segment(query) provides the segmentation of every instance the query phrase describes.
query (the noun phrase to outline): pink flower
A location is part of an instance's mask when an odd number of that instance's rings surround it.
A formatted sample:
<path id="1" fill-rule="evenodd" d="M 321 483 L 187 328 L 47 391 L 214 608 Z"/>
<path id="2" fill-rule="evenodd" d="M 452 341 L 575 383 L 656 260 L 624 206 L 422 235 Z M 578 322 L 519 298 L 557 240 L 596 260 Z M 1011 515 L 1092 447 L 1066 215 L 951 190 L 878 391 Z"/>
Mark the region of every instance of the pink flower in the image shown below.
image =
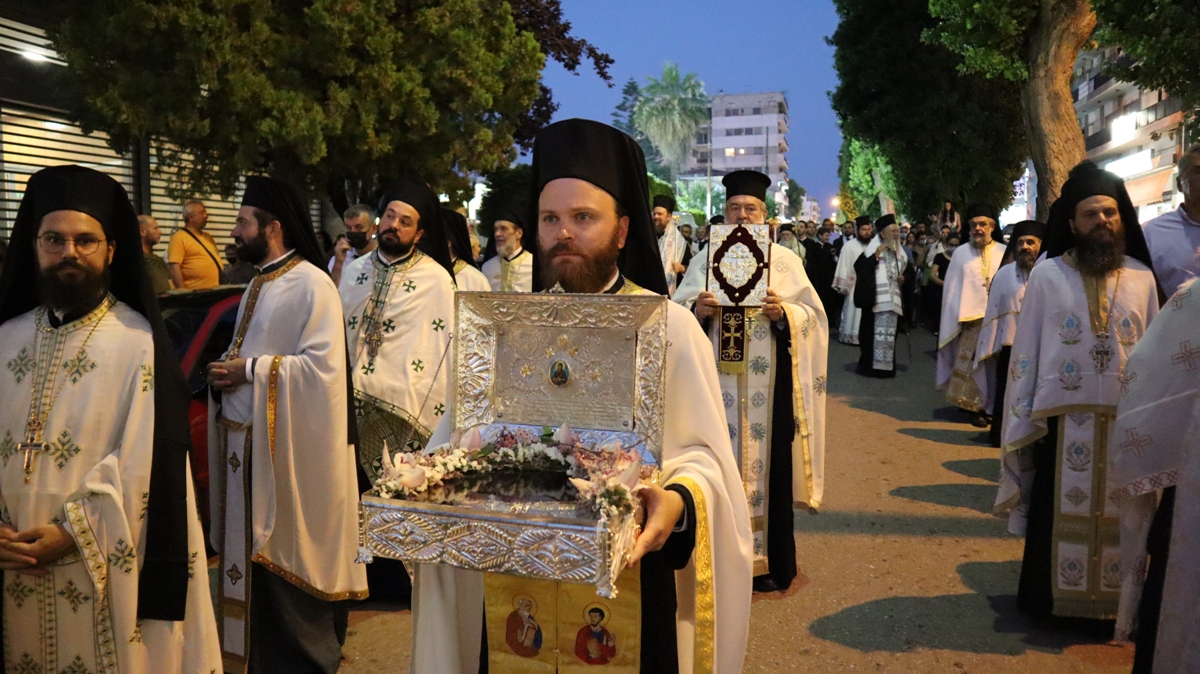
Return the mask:
<path id="1" fill-rule="evenodd" d="M 558 445 L 574 446 L 579 442 L 579 438 L 569 426 L 564 423 L 553 435 L 553 439 Z"/>
<path id="2" fill-rule="evenodd" d="M 420 466 L 415 466 L 403 471 L 399 478 L 400 484 L 408 489 L 417 489 L 424 485 L 426 481 L 426 469 Z"/>
<path id="3" fill-rule="evenodd" d="M 458 438 L 452 444 L 455 448 L 463 449 L 470 452 L 478 451 L 483 445 L 482 437 L 478 427 L 475 427 L 461 433 Z"/>

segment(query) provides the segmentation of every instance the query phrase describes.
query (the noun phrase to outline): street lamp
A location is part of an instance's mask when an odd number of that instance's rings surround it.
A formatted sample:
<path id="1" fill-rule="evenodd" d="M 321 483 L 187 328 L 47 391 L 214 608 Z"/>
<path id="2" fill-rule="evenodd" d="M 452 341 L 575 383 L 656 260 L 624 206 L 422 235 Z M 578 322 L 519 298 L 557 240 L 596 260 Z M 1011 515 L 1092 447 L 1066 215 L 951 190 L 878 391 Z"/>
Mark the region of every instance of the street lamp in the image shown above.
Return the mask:
<path id="1" fill-rule="evenodd" d="M 840 200 L 837 196 L 831 199 L 831 204 L 833 208 L 836 208 L 840 206 Z"/>

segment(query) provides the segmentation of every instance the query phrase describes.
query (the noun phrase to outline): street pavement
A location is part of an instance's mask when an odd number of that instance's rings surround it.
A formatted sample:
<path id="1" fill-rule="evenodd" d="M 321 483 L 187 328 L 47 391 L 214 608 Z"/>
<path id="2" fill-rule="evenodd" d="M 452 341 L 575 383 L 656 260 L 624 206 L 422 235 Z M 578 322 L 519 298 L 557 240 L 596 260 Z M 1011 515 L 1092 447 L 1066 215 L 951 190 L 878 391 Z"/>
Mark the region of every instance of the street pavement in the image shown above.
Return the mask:
<path id="1" fill-rule="evenodd" d="M 1023 541 L 1008 534 L 1003 521 L 990 515 L 999 467 L 998 451 L 986 445 L 985 434 L 973 427 L 934 390 L 936 338 L 922 330 L 898 337 L 898 376 L 891 380 L 865 379 L 853 374 L 858 348 L 834 343 L 830 348 L 827 418 L 826 503 L 820 514 L 796 513 L 796 536 L 800 576 L 786 593 L 754 596 L 745 672 L 855 672 L 1015 674 L 1127 674 L 1132 662 L 1132 648 L 1110 644 L 1101 636 L 1049 630 L 1030 623 L 1017 611 L 1015 597 Z M 343 673 L 406 672 L 412 623 L 409 611 L 352 611 Z"/>

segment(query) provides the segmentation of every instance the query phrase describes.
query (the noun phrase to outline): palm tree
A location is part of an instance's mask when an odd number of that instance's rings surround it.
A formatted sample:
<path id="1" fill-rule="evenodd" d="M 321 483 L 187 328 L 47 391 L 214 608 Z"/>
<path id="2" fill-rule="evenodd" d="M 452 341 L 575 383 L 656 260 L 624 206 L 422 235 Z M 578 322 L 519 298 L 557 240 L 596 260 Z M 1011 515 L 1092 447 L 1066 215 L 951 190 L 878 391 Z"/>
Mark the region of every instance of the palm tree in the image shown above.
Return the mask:
<path id="1" fill-rule="evenodd" d="M 661 79 L 647 77 L 648 84 L 643 88 L 633 116 L 634 123 L 651 141 L 671 170 L 672 184 L 680 171 L 686 168 L 696 130 L 709 121 L 708 107 L 710 100 L 704 89 L 704 85 L 693 72 L 681 78 L 678 65 L 666 62 Z"/>

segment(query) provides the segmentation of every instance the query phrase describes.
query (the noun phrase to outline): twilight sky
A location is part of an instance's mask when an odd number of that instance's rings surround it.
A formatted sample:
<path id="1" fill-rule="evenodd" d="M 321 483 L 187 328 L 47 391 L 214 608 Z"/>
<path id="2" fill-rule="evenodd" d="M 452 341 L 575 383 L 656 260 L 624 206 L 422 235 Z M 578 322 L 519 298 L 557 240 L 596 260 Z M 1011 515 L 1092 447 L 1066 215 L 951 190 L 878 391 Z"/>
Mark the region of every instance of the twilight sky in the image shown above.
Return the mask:
<path id="1" fill-rule="evenodd" d="M 644 85 L 646 76 L 660 77 L 664 62 L 675 61 L 683 73 L 696 72 L 710 95 L 718 92 L 741 93 L 784 90 L 789 104 L 789 175 L 820 200 L 823 217 L 831 213 L 830 201 L 837 193 L 837 154 L 842 140 L 827 95 L 838 83 L 832 62 L 833 49 L 823 42 L 836 28 L 837 16 L 830 0 L 637 0 L 562 0 L 563 11 L 575 35 L 588 40 L 616 60 L 611 70 L 615 86 L 610 90 L 591 68 L 574 76 L 552 61 L 544 76 L 560 107 L 555 120 L 580 117 L 611 123 L 611 114 L 620 100 L 620 89 L 631 76 Z"/>

